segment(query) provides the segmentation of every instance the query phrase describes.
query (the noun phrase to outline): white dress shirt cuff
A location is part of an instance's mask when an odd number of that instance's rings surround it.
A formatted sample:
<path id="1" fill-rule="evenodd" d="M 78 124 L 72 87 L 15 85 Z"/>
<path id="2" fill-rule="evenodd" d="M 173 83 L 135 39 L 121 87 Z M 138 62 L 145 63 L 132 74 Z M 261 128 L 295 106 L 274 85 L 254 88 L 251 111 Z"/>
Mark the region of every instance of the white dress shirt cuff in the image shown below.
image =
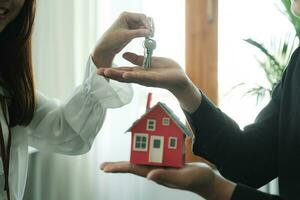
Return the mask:
<path id="1" fill-rule="evenodd" d="M 85 80 L 83 84 L 83 85 L 85 92 L 90 94 L 96 98 L 101 104 L 104 108 L 114 108 L 122 106 L 129 103 L 132 100 L 133 96 L 133 90 L 130 84 L 122 83 L 112 80 L 107 81 L 105 78 L 97 74 L 96 71 L 97 67 L 96 66 L 90 57 L 88 61 L 86 74 L 85 76 Z"/>

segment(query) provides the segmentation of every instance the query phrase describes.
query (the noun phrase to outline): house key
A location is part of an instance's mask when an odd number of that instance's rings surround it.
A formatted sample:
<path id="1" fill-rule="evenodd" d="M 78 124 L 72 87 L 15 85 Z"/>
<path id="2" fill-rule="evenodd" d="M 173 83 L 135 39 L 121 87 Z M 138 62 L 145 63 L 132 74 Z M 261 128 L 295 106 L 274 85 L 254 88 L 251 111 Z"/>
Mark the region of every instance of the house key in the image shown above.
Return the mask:
<path id="1" fill-rule="evenodd" d="M 144 55 L 145 55 L 143 65 L 144 69 L 148 70 L 151 66 L 151 60 L 153 53 L 153 51 L 156 47 L 156 41 L 152 39 L 148 38 L 144 41 L 144 46 L 145 50 Z"/>
<path id="2" fill-rule="evenodd" d="M 148 70 L 151 66 L 151 59 L 154 51 L 156 47 L 156 41 L 150 38 L 151 37 L 146 37 L 143 44 L 144 48 L 144 57 L 143 66 L 145 70 Z M 151 23 L 151 28 L 153 32 L 152 37 L 154 36 L 154 23 L 152 19 L 153 18 L 149 18 L 149 19 Z"/>

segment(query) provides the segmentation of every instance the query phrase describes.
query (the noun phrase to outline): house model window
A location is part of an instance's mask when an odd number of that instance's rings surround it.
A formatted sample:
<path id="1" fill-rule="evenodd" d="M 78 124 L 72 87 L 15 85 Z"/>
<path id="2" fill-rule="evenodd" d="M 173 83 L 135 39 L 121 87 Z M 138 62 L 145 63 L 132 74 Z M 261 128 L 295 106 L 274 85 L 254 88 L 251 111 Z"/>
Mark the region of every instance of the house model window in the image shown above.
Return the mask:
<path id="1" fill-rule="evenodd" d="M 169 140 L 169 146 L 168 144 L 169 148 L 170 149 L 177 149 L 177 138 L 175 137 L 170 137 Z"/>
<path id="2" fill-rule="evenodd" d="M 136 135 L 135 133 L 134 140 L 134 148 L 132 148 L 136 151 L 147 151 L 148 147 L 148 135 L 146 134 L 141 134 L 137 133 Z"/>
<path id="3" fill-rule="evenodd" d="M 162 124 L 165 126 L 169 126 L 170 124 L 170 118 L 166 118 L 168 117 L 162 119 Z"/>
<path id="4" fill-rule="evenodd" d="M 161 141 L 159 140 L 154 140 L 153 147 L 154 148 L 159 148 L 157 149 L 161 148 Z"/>
<path id="5" fill-rule="evenodd" d="M 150 131 L 155 131 L 156 129 L 156 120 L 150 119 L 148 120 L 147 121 L 147 130 Z"/>

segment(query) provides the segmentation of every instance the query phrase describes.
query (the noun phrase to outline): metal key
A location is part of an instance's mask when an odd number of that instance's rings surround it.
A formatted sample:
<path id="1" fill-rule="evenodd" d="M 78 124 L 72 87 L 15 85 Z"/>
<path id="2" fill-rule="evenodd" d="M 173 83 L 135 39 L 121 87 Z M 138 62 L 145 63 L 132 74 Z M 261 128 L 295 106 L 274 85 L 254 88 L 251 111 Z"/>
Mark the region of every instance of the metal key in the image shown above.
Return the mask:
<path id="1" fill-rule="evenodd" d="M 150 37 L 146 37 L 143 44 L 144 48 L 144 57 L 143 66 L 146 70 L 150 68 L 151 66 L 151 60 L 153 53 L 153 51 L 156 47 L 156 41 L 150 38 Z M 152 31 L 152 33 L 151 37 L 153 37 L 154 35 L 154 23 L 152 18 L 149 18 L 150 23 Z"/>
<path id="2" fill-rule="evenodd" d="M 151 66 L 151 61 L 153 53 L 153 51 L 156 47 L 156 41 L 152 39 L 148 38 L 146 38 L 144 42 L 144 57 L 145 55 L 143 65 L 144 69 L 148 70 Z"/>

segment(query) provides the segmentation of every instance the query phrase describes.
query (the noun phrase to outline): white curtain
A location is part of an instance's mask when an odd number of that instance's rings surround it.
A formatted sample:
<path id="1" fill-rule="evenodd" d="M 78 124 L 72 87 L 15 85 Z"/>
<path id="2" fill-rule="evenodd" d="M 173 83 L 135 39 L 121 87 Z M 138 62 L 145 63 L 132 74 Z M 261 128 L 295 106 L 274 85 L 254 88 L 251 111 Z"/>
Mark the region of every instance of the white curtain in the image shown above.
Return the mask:
<path id="1" fill-rule="evenodd" d="M 179 1 L 175 4 L 173 0 L 158 1 L 154 0 L 132 0 L 128 1 L 118 0 L 90 0 L 86 1 L 78 0 L 38 0 L 37 13 L 33 42 L 34 50 L 34 60 L 36 80 L 38 89 L 49 96 L 64 99 L 70 94 L 75 85 L 80 83 L 87 59 L 96 41 L 104 31 L 122 11 L 147 12 L 151 16 L 156 17 L 157 24 L 158 46 L 157 54 L 176 58 L 183 66 L 184 62 L 184 1 Z M 24 200 L 101 200 L 113 200 L 128 199 L 132 200 L 177 199 L 199 200 L 201 198 L 191 193 L 166 188 L 136 176 L 125 174 L 121 175 L 113 174 L 105 174 L 99 170 L 99 164 L 105 161 L 129 160 L 130 140 L 130 134 L 124 133 L 134 120 L 144 112 L 146 95 L 149 90 L 154 91 L 154 101 L 160 100 L 164 102 L 168 101 L 171 106 L 178 111 L 178 105 L 172 96 L 166 91 L 135 86 L 135 95 L 132 103 L 120 109 L 109 110 L 103 127 L 97 138 L 91 151 L 85 155 L 72 157 L 38 152 L 31 154 L 30 158 L 28 178 Z M 127 49 L 139 53 L 143 52 L 141 40 L 137 40 L 131 43 Z M 125 64 L 119 55 L 115 60 L 117 64 Z M 164 15 L 161 19 L 159 13 L 168 12 L 168 16 Z M 153 5 L 160 5 L 160 12 L 157 8 Z"/>

